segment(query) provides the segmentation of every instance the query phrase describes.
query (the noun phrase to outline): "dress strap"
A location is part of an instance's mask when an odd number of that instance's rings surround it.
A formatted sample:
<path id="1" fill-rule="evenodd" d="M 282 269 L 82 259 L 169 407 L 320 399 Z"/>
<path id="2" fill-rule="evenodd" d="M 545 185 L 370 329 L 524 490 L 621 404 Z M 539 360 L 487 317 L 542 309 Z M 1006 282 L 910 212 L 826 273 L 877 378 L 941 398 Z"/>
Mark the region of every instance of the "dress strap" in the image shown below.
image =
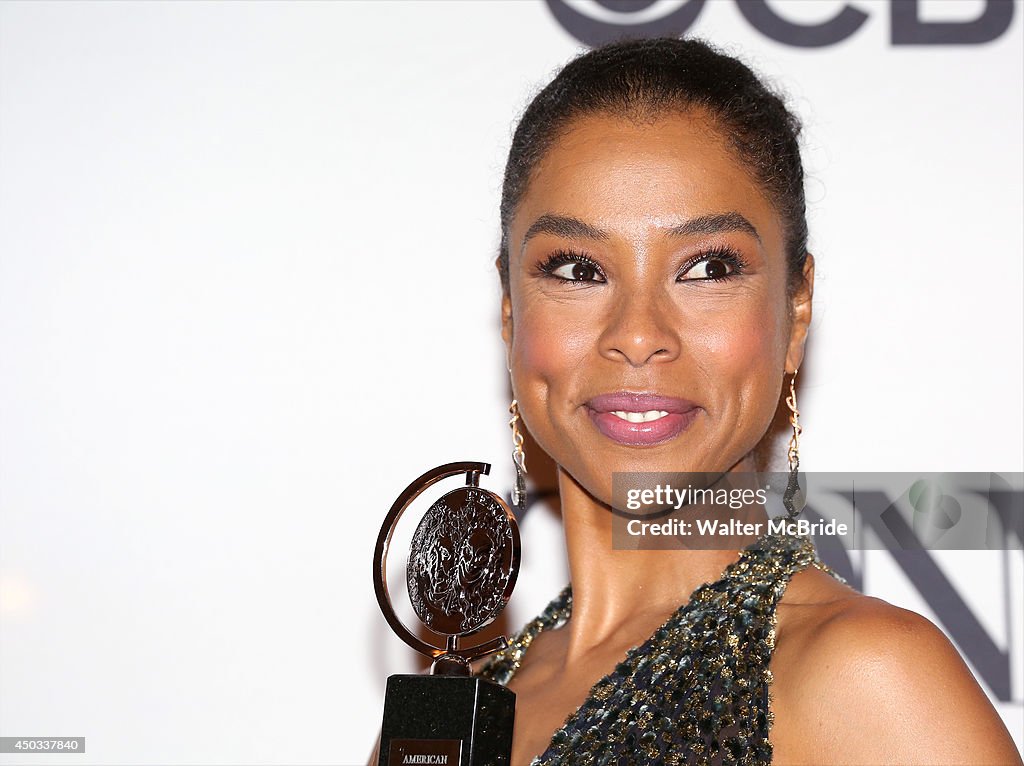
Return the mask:
<path id="1" fill-rule="evenodd" d="M 772 685 L 774 680 L 769 664 L 775 648 L 777 629 L 777 608 L 793 575 L 813 565 L 845 584 L 846 580 L 821 560 L 811 539 L 807 536 L 780 534 L 772 534 L 761 537 L 745 550 L 738 561 L 729 567 L 722 582 L 732 604 L 730 609 L 742 624 L 742 628 L 738 625 L 738 643 L 744 644 L 752 677 L 760 675 L 762 699 L 758 706 L 762 708 L 766 724 L 762 731 L 762 744 L 768 753 L 771 749 L 767 734 L 774 721 Z"/>
<path id="2" fill-rule="evenodd" d="M 524 626 L 515 636 L 510 639 L 507 647 L 491 656 L 478 673 L 482 676 L 505 686 L 516 673 L 526 652 L 534 640 L 543 630 L 561 628 L 571 615 L 572 601 L 571 585 L 566 585 L 563 589 L 545 608 L 539 615 Z"/>
<path id="3" fill-rule="evenodd" d="M 791 576 L 809 566 L 816 567 L 845 583 L 844 579 L 822 562 L 811 539 L 804 535 L 768 534 L 759 538 L 745 549 L 738 560 L 726 568 L 725 579 L 742 580 L 754 585 L 774 585 L 776 600 L 780 599 Z"/>

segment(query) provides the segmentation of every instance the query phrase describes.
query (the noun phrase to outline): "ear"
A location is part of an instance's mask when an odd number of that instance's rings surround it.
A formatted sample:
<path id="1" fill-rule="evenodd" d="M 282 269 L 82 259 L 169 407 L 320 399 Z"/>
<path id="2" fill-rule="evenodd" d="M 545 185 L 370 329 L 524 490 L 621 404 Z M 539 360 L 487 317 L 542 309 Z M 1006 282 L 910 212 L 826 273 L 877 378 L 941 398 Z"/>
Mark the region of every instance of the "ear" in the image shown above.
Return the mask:
<path id="1" fill-rule="evenodd" d="M 509 293 L 503 293 L 501 305 L 501 311 L 502 337 L 506 344 L 511 345 L 513 334 L 512 308 Z"/>
<path id="2" fill-rule="evenodd" d="M 812 301 L 814 281 L 814 257 L 808 252 L 803 269 L 803 280 L 790 301 L 790 310 L 792 319 L 790 336 L 785 365 L 787 373 L 799 369 L 803 361 L 805 344 L 812 316 Z"/>
<path id="3" fill-rule="evenodd" d="M 503 288 L 501 306 L 501 335 L 507 347 L 507 355 L 510 354 L 513 335 L 512 308 L 509 292 Z M 495 266 L 499 273 L 499 281 L 501 272 L 500 257 L 495 260 Z"/>

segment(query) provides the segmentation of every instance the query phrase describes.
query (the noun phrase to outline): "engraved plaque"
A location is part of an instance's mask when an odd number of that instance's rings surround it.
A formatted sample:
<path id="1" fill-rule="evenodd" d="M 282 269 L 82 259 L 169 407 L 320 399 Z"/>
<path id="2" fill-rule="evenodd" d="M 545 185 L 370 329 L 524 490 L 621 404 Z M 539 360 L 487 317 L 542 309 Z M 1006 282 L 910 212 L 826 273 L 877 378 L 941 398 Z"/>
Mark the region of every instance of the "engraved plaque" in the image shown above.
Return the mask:
<path id="1" fill-rule="evenodd" d="M 389 755 L 388 766 L 408 766 L 412 764 L 440 764 L 444 766 L 459 766 L 461 760 L 462 740 L 440 739 L 432 740 L 410 739 L 393 739 L 391 743 Z"/>

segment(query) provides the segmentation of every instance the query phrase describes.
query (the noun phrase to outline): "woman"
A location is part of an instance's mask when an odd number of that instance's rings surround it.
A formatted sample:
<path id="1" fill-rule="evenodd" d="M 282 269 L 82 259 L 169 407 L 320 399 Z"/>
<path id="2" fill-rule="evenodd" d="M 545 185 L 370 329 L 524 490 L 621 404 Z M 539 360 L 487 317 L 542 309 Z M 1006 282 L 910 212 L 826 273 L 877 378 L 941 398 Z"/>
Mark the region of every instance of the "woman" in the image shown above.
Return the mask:
<path id="1" fill-rule="evenodd" d="M 556 464 L 572 586 L 481 671 L 518 695 L 512 766 L 534 763 L 1021 764 L 1018 753 L 997 714 L 946 637 L 925 618 L 855 592 L 819 562 L 808 539 L 769 534 L 743 550 L 612 550 L 612 472 L 752 472 L 780 400 L 801 365 L 811 314 L 815 260 L 809 255 L 797 121 L 743 64 L 695 40 L 665 39 L 617 42 L 571 61 L 528 106 L 517 128 L 506 169 L 501 210 L 502 329 L 518 412 L 536 441 Z"/>

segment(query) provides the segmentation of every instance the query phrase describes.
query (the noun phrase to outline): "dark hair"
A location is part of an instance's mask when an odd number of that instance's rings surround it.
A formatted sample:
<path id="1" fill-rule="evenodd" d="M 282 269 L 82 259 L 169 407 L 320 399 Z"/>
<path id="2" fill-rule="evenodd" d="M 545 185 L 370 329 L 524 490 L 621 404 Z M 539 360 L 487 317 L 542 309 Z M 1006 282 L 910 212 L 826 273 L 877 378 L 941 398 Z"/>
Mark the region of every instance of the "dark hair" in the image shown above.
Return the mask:
<path id="1" fill-rule="evenodd" d="M 499 260 L 502 288 L 509 291 L 509 249 L 508 232 L 511 219 L 529 184 L 534 169 L 550 147 L 577 118 L 597 112 L 634 120 L 649 120 L 667 112 L 703 109 L 715 119 L 741 160 L 748 166 L 783 220 L 790 291 L 801 283 L 808 235 L 805 210 L 804 173 L 797 141 L 802 126 L 777 94 L 771 91 L 744 63 L 718 51 L 702 40 L 665 37 L 621 40 L 574 57 L 528 104 L 515 130 L 505 170 L 500 211 L 501 237 Z"/>

